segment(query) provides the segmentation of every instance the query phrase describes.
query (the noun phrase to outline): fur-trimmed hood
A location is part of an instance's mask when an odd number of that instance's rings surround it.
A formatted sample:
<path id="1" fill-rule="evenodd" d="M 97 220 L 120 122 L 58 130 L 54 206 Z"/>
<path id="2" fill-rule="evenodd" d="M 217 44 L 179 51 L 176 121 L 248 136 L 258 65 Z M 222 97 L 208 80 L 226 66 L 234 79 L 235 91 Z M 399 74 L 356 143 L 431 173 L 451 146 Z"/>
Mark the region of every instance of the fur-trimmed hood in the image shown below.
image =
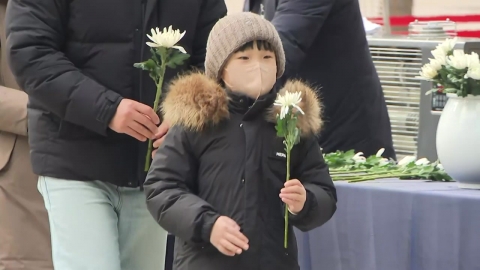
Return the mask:
<path id="1" fill-rule="evenodd" d="M 190 130 L 199 131 L 203 130 L 206 126 L 218 124 L 221 121 L 229 118 L 229 98 L 227 92 L 214 80 L 209 78 L 201 73 L 193 73 L 179 77 L 170 84 L 168 92 L 162 106 L 162 111 L 164 119 L 172 125 L 181 125 Z M 278 93 L 283 95 L 286 91 L 291 92 L 302 92 L 302 101 L 299 107 L 304 111 L 305 115 L 299 115 L 297 125 L 301 132 L 302 136 L 309 136 L 318 134 L 322 126 L 321 113 L 321 105 L 318 97 L 314 90 L 302 82 L 298 81 L 288 81 L 285 85 Z M 276 123 L 276 116 L 280 111 L 280 107 L 272 105 L 266 112 L 266 118 L 269 122 Z"/>

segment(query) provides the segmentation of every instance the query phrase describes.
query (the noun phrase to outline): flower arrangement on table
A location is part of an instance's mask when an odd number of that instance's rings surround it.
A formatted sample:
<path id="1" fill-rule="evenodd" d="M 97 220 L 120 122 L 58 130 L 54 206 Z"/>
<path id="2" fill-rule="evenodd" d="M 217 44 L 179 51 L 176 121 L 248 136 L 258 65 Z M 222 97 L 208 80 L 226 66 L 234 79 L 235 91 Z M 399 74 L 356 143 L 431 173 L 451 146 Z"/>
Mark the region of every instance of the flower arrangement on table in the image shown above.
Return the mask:
<path id="1" fill-rule="evenodd" d="M 480 64 L 479 55 L 474 52 L 467 54 L 462 50 L 454 50 L 457 41 L 456 37 L 452 39 L 448 39 L 436 47 L 436 49 L 431 52 L 434 58 L 422 67 L 419 78 L 428 81 L 433 81 L 437 87 L 427 92 L 428 95 L 433 92 L 457 94 L 460 97 L 465 97 L 469 95 L 480 95 Z"/>
<path id="2" fill-rule="evenodd" d="M 324 154 L 325 161 L 329 165 L 331 178 L 336 181 L 361 182 L 389 178 L 412 179 L 423 179 L 435 181 L 452 181 L 452 178 L 444 171 L 443 167 L 438 161 L 431 163 L 427 158 L 417 159 L 412 156 L 407 156 L 398 162 L 381 157 L 385 149 L 381 148 L 374 156 L 364 157 L 362 152 L 356 153 L 352 150 L 345 152 L 339 151 L 332 153 Z"/>
<path id="3" fill-rule="evenodd" d="M 177 45 L 180 40 L 182 39 L 186 32 L 180 32 L 180 30 L 173 30 L 172 25 L 168 28 L 164 28 L 161 32 L 159 28 L 151 29 L 151 35 L 146 36 L 153 42 L 146 42 L 146 45 L 150 47 L 152 57 L 146 61 L 139 63 L 135 63 L 134 67 L 141 69 L 148 72 L 150 77 L 154 80 L 156 87 L 156 92 L 155 99 L 153 103 L 153 110 L 158 113 L 160 102 L 160 98 L 162 94 L 162 90 L 166 68 L 168 67 L 173 69 L 182 64 L 190 57 L 182 46 Z M 144 171 L 149 171 L 151 160 L 151 155 L 153 148 L 153 142 L 150 138 L 148 145 L 148 150 L 146 156 Z"/>
<path id="4" fill-rule="evenodd" d="M 476 155 L 480 150 L 480 123 L 477 118 L 480 113 L 480 58 L 476 52 L 466 53 L 462 50 L 454 50 L 457 40 L 454 38 L 446 40 L 437 46 L 432 52 L 433 59 L 422 67 L 419 78 L 433 83 L 434 88 L 426 93 L 429 94 L 433 92 L 446 94 L 447 102 L 441 111 L 441 115 L 438 123 L 435 142 L 438 156 L 449 175 L 458 182 L 460 187 L 480 189 L 480 181 L 477 177 L 480 173 Z"/>

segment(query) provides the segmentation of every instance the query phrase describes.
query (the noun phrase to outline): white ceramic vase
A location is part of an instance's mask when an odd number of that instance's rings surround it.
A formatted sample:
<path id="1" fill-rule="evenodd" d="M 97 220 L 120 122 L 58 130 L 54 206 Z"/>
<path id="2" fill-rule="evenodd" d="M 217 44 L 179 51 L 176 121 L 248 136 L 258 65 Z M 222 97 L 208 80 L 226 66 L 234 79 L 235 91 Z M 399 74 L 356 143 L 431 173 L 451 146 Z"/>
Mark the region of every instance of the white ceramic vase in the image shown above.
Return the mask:
<path id="1" fill-rule="evenodd" d="M 475 96 L 459 97 L 455 94 L 447 94 L 448 100 L 440 118 L 437 129 L 436 140 L 436 144 L 438 157 L 445 170 L 458 184 L 460 188 L 480 189 L 480 96 Z"/>

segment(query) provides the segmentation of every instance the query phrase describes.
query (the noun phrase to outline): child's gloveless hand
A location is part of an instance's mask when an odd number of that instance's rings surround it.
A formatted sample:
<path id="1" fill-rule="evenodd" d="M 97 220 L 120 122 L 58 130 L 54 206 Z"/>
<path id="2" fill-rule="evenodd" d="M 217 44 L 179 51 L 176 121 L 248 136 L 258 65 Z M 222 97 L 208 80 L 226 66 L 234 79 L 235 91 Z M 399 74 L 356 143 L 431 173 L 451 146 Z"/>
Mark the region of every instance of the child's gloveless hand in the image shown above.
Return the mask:
<path id="1" fill-rule="evenodd" d="M 306 199 L 306 191 L 303 185 L 298 179 L 293 179 L 285 182 L 284 187 L 281 191 L 279 195 L 283 202 L 287 204 L 289 209 L 293 214 L 297 214 L 303 209 Z"/>
<path id="2" fill-rule="evenodd" d="M 222 253 L 228 256 L 233 256 L 236 254 L 241 254 L 243 250 L 247 250 L 249 246 L 248 245 L 248 240 L 246 236 L 240 232 L 240 226 L 233 220 L 226 216 L 220 216 L 216 221 L 212 229 L 210 238 L 210 242 Z"/>

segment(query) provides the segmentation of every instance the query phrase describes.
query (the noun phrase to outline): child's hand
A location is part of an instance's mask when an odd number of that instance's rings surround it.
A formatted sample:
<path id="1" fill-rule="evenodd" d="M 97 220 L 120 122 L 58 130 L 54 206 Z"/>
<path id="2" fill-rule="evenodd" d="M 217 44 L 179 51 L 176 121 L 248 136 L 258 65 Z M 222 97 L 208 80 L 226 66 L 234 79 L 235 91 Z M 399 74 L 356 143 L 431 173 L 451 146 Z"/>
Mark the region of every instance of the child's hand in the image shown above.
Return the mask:
<path id="1" fill-rule="evenodd" d="M 222 253 L 228 256 L 233 256 L 236 254 L 242 254 L 242 249 L 246 251 L 249 247 L 248 244 L 248 240 L 246 236 L 240 232 L 240 228 L 238 224 L 233 220 L 225 216 L 220 216 L 216 221 L 212 229 L 210 238 L 210 242 Z"/>
<path id="2" fill-rule="evenodd" d="M 168 131 L 170 127 L 169 123 L 167 121 L 163 121 L 160 126 L 159 126 L 154 138 L 152 156 L 152 160 L 154 157 L 156 152 L 163 142 L 164 142 L 166 134 Z"/>
<path id="3" fill-rule="evenodd" d="M 280 197 L 284 203 L 288 204 L 288 209 L 294 214 L 298 213 L 303 209 L 306 199 L 306 191 L 304 187 L 300 181 L 296 179 L 291 179 L 293 180 L 286 181 L 283 189 L 281 189 Z"/>

